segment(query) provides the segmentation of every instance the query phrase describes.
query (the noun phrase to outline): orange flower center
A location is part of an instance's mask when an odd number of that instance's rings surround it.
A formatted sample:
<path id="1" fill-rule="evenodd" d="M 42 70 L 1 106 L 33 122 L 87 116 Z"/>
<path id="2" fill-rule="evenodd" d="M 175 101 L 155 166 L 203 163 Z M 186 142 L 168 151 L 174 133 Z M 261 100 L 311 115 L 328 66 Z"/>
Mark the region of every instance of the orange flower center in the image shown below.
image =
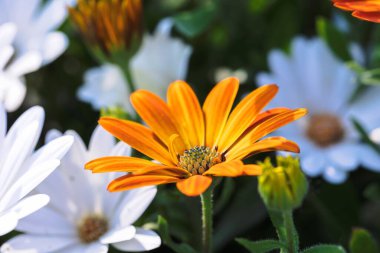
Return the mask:
<path id="1" fill-rule="evenodd" d="M 321 147 L 326 147 L 332 144 L 337 143 L 343 139 L 344 135 L 344 129 L 338 117 L 327 113 L 325 114 L 314 114 L 311 118 L 308 124 L 307 132 L 307 136 L 316 144 Z"/>
<path id="2" fill-rule="evenodd" d="M 196 147 L 186 150 L 179 158 L 179 167 L 183 168 L 183 169 L 187 170 L 194 175 L 201 175 L 211 167 L 216 164 L 222 162 L 222 155 L 216 151 L 218 149 L 210 149 L 209 147 L 201 146 L 194 146 Z"/>
<path id="3" fill-rule="evenodd" d="M 108 221 L 103 216 L 95 215 L 89 215 L 84 218 L 81 222 L 78 227 L 78 233 L 80 240 L 84 243 L 90 243 L 98 240 L 101 236 L 107 232 L 108 228 Z"/>

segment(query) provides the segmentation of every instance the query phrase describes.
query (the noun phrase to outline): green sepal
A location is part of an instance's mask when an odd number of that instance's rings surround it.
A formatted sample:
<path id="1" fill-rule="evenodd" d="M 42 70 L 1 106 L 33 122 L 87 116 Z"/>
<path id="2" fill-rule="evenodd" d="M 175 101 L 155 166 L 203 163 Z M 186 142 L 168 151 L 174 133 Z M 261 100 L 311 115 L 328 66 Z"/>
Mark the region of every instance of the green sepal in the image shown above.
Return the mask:
<path id="1" fill-rule="evenodd" d="M 174 243 L 170 235 L 168 222 L 167 221 L 164 217 L 160 216 L 158 216 L 158 222 L 157 220 L 158 226 L 158 230 L 162 240 L 164 244 L 171 248 L 174 252 L 179 253 L 197 253 L 197 251 L 195 250 L 189 245 L 185 243 Z"/>
<path id="2" fill-rule="evenodd" d="M 280 249 L 286 249 L 286 245 L 282 243 L 279 241 L 271 239 L 266 240 L 254 241 L 246 240 L 248 239 L 237 238 L 236 241 L 243 246 L 252 253 L 264 253 L 269 252 L 273 250 Z"/>
<path id="3" fill-rule="evenodd" d="M 378 253 L 379 251 L 378 245 L 372 236 L 367 230 L 359 228 L 355 228 L 357 229 L 353 229 L 349 245 L 350 251 L 352 253 Z"/>
<path id="4" fill-rule="evenodd" d="M 311 247 L 301 252 L 304 253 L 346 253 L 345 249 L 343 247 L 335 245 L 318 245 Z"/>

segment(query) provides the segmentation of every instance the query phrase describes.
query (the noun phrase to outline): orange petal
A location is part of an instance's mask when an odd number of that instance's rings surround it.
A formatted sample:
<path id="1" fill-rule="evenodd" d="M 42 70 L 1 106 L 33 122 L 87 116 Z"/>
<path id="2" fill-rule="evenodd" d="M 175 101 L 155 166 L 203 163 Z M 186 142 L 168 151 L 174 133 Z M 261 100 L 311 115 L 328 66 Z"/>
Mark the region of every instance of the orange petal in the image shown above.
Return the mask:
<path id="1" fill-rule="evenodd" d="M 380 11 L 372 12 L 368 12 L 354 11 L 352 14 L 353 16 L 358 18 L 361 19 L 373 22 L 380 23 Z"/>
<path id="2" fill-rule="evenodd" d="M 147 160 L 139 158 L 122 156 L 110 156 L 108 157 L 104 157 L 93 160 L 85 164 L 85 168 L 90 170 L 94 173 L 109 172 L 133 172 L 149 166 L 156 166 L 157 164 Z"/>
<path id="3" fill-rule="evenodd" d="M 258 124 L 275 116 L 282 113 L 291 111 L 291 109 L 283 107 L 277 107 L 279 108 L 275 108 L 267 110 L 263 112 L 258 115 L 257 116 L 251 125 L 251 127 L 254 125 L 258 125 Z"/>
<path id="4" fill-rule="evenodd" d="M 282 137 L 270 137 L 255 143 L 250 146 L 246 147 L 247 148 L 237 150 L 237 149 L 232 150 L 226 154 L 226 159 L 229 160 L 233 160 L 237 159 L 241 160 L 255 154 L 264 152 L 275 151 L 286 151 L 298 153 L 300 151 L 298 146 L 296 143 L 286 139 Z"/>
<path id="5" fill-rule="evenodd" d="M 203 175 L 215 176 L 222 177 L 234 177 L 243 175 L 243 171 L 244 163 L 239 160 L 231 160 L 231 161 L 220 163 L 211 167 L 210 169 L 206 171 Z"/>
<path id="6" fill-rule="evenodd" d="M 278 91 L 278 86 L 271 84 L 273 85 L 266 85 L 256 89 L 244 98 L 236 107 L 232 112 L 228 120 L 224 131 L 219 143 L 214 145 L 219 147 L 220 152 L 226 151 L 240 136 L 252 123 L 263 108 L 271 101 Z"/>
<path id="7" fill-rule="evenodd" d="M 262 167 L 258 165 L 252 164 L 248 164 L 250 165 L 244 165 L 243 168 L 243 175 L 252 176 L 257 176 L 262 174 Z"/>
<path id="8" fill-rule="evenodd" d="M 137 112 L 146 123 L 161 140 L 167 145 L 169 144 L 170 136 L 174 134 L 179 134 L 174 121 L 173 117 L 169 108 L 165 102 L 161 98 L 154 94 L 148 91 L 144 90 L 140 90 L 133 93 L 130 98 L 133 106 Z"/>
<path id="9" fill-rule="evenodd" d="M 239 83 L 238 79 L 232 77 L 223 80 L 216 85 L 211 91 L 208 95 L 205 101 L 203 106 L 203 110 L 205 115 L 206 131 L 206 146 L 210 147 L 214 147 L 214 143 L 216 143 L 220 136 L 224 128 L 230 112 L 239 87 Z"/>
<path id="10" fill-rule="evenodd" d="M 157 185 L 169 183 L 173 183 L 179 181 L 180 179 L 176 177 L 163 175 L 138 175 L 136 176 L 132 174 L 130 174 L 118 178 L 112 181 L 108 186 L 108 190 L 112 192 L 124 191 L 142 187 L 147 186 Z"/>
<path id="11" fill-rule="evenodd" d="M 186 147 L 182 140 L 179 136 L 178 134 L 175 134 L 170 137 L 169 149 L 173 162 L 174 160 L 177 165 L 178 161 L 178 156 L 182 155 L 186 149 Z"/>
<path id="12" fill-rule="evenodd" d="M 212 178 L 207 176 L 197 175 L 195 175 L 188 178 L 178 182 L 176 184 L 179 191 L 186 195 L 191 197 L 196 196 L 198 196 L 206 191 L 211 184 L 212 182 Z"/>
<path id="13" fill-rule="evenodd" d="M 364 12 L 375 12 L 380 11 L 380 2 L 377 0 L 359 0 L 349 1 L 345 0 L 343 1 L 334 1 L 334 6 L 341 8 L 345 10 L 354 10 Z"/>
<path id="14" fill-rule="evenodd" d="M 199 145 L 203 146 L 204 142 L 205 130 L 203 113 L 198 100 L 194 92 L 188 84 L 182 81 L 175 81 L 169 86 L 167 95 L 168 105 L 171 110 L 173 115 L 177 121 L 177 125 L 181 130 L 182 135 L 183 139 L 187 139 L 190 145 L 189 149 L 190 148 Z"/>
<path id="15" fill-rule="evenodd" d="M 137 150 L 151 158 L 160 162 L 167 165 L 175 165 L 171 159 L 170 155 L 167 149 L 158 141 L 156 136 L 151 130 L 144 126 L 135 122 L 108 117 L 103 117 L 99 120 L 99 124 L 113 135 L 131 146 Z"/>
<path id="16" fill-rule="evenodd" d="M 268 118 L 265 120 L 260 121 L 250 127 L 234 145 L 230 149 L 227 153 L 231 154 L 230 155 L 238 153 L 252 145 L 258 140 L 281 127 L 294 121 L 302 117 L 307 113 L 307 109 L 298 109 L 294 110 L 286 110 L 283 112 Z"/>
<path id="17" fill-rule="evenodd" d="M 158 165 L 156 164 L 155 166 L 151 166 L 143 168 L 134 172 L 133 171 L 133 175 L 141 175 L 145 174 L 154 175 L 164 175 L 178 177 L 187 177 L 191 176 L 191 173 L 186 170 L 179 167 L 171 167 L 163 165 Z"/>

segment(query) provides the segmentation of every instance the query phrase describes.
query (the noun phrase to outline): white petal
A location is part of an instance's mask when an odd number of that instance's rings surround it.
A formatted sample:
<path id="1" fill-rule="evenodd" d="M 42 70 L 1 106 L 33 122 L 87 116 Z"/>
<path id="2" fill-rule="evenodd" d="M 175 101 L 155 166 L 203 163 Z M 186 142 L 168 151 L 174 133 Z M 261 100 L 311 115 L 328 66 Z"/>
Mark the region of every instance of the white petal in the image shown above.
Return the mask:
<path id="1" fill-rule="evenodd" d="M 17 230 L 25 233 L 45 235 L 52 235 L 73 236 L 77 236 L 76 225 L 72 224 L 59 213 L 53 209 L 49 207 L 50 203 L 49 206 L 45 207 L 30 215 L 21 220 L 17 226 Z"/>
<path id="2" fill-rule="evenodd" d="M 136 228 L 133 226 L 127 226 L 129 227 L 118 228 L 112 229 L 110 230 L 100 238 L 100 242 L 104 244 L 108 244 L 120 242 L 124 241 L 129 240 L 135 237 L 136 232 Z"/>
<path id="3" fill-rule="evenodd" d="M 30 124 L 25 126 L 20 132 L 16 139 L 10 140 L 14 142 L 9 145 L 4 145 L 4 149 L 8 149 L 9 150 L 4 150 L 4 154 L 0 154 L 0 167 L 2 168 L 0 172 L 0 180 L 2 189 L 0 189 L 0 196 L 3 196 L 0 199 L 0 203 L 2 203 L 4 199 L 3 193 L 5 188 L 9 188 L 22 173 L 22 166 L 24 162 L 28 157 L 31 153 L 34 148 L 35 142 L 35 136 L 38 135 L 39 127 L 39 123 L 35 121 Z M 6 142 L 10 141 L 9 140 L 8 135 L 6 138 Z"/>
<path id="4" fill-rule="evenodd" d="M 0 147 L 2 146 L 5 136 L 7 128 L 7 117 L 5 109 L 0 102 Z"/>
<path id="5" fill-rule="evenodd" d="M 94 109 L 98 110 L 103 107 L 109 107 L 118 105 L 123 107 L 126 111 L 133 114 L 134 112 L 132 107 L 128 99 L 130 94 L 129 89 L 124 77 L 121 69 L 115 65 L 109 64 L 104 64 L 102 66 L 90 69 L 85 72 L 84 79 L 84 83 L 79 89 L 77 95 L 79 99 L 85 102 L 91 103 Z"/>
<path id="6" fill-rule="evenodd" d="M 1 204 L 1 206 L 9 205 L 14 202 L 23 197 L 36 187 L 39 184 L 56 168 L 57 168 L 60 163 L 59 159 L 63 157 L 71 146 L 73 142 L 73 138 L 70 136 L 63 136 L 52 141 L 41 148 L 32 156 L 28 160 L 24 166 L 21 175 L 18 175 L 18 180 L 12 184 L 9 188 L 7 192 L 3 197 Z"/>
<path id="7" fill-rule="evenodd" d="M 42 10 L 39 14 L 37 18 L 36 25 L 38 27 L 38 31 L 42 33 L 47 33 L 58 28 L 65 20 L 67 15 L 66 4 L 65 6 L 65 1 L 61 0 L 50 0 L 45 4 Z"/>
<path id="8" fill-rule="evenodd" d="M 362 165 L 366 168 L 372 171 L 376 172 L 380 172 L 380 154 L 377 152 L 371 147 L 366 145 L 362 145 L 360 149 L 360 153 L 359 154 L 361 161 Z"/>
<path id="9" fill-rule="evenodd" d="M 3 46 L 5 47 L 0 47 L 0 71 L 4 69 L 4 68 L 11 58 L 14 53 L 14 50 L 12 46 Z"/>
<path id="10" fill-rule="evenodd" d="M 380 126 L 380 117 L 378 111 L 380 107 L 380 87 L 371 87 L 366 90 L 355 100 L 350 108 L 350 113 L 349 111 L 350 118 L 354 118 L 360 122 L 366 129 L 371 130 L 375 128 Z"/>
<path id="11" fill-rule="evenodd" d="M 359 152 L 358 146 L 357 144 L 347 143 L 341 143 L 341 144 L 333 146 L 329 148 L 328 155 L 331 161 L 339 168 L 347 171 L 351 171 L 356 169 L 359 165 L 360 159 L 359 161 L 359 156 L 358 152 Z"/>
<path id="12" fill-rule="evenodd" d="M 131 68 L 134 78 L 135 83 L 138 89 L 145 89 L 149 90 L 165 99 L 167 86 L 172 82 L 179 79 L 184 80 L 187 73 L 189 59 L 192 52 L 192 48 L 181 41 L 168 36 L 167 29 L 162 28 L 162 32 L 159 28 L 154 35 L 146 35 L 144 36 L 142 45 L 139 51 L 131 60 Z M 165 21 L 162 26 L 166 26 Z"/>
<path id="13" fill-rule="evenodd" d="M 121 200 L 118 210 L 114 213 L 114 219 L 112 220 L 113 226 L 125 226 L 133 224 L 144 212 L 154 198 L 157 191 L 156 187 L 145 187 L 137 189 L 128 191 L 125 191 L 125 196 Z"/>
<path id="14" fill-rule="evenodd" d="M 33 213 L 38 210 L 44 206 L 49 202 L 49 198 L 47 195 L 41 194 L 36 194 L 38 195 L 33 195 L 25 198 L 20 201 L 14 206 L 10 209 L 12 212 L 16 213 L 16 214 L 18 218 L 19 219 L 23 218 Z"/>
<path id="15" fill-rule="evenodd" d="M 63 134 L 59 130 L 53 129 L 51 130 L 49 130 L 46 134 L 45 139 L 45 143 L 51 142 L 53 140 L 62 136 Z"/>
<path id="16" fill-rule="evenodd" d="M 46 162 L 40 163 L 35 167 L 33 167 L 21 176 L 9 189 L 5 194 L 1 201 L 1 207 L 7 207 L 12 205 L 16 202 L 22 198 L 31 191 L 47 177 L 54 169 L 58 167 L 59 163 L 59 160 L 51 160 Z"/>
<path id="17" fill-rule="evenodd" d="M 105 130 L 99 125 L 95 128 L 95 129 L 91 137 L 89 145 L 89 151 L 92 157 L 90 158 L 92 159 L 104 156 L 107 156 L 111 151 L 115 144 L 115 138 L 109 133 Z"/>
<path id="18" fill-rule="evenodd" d="M 340 184 L 344 182 L 347 178 L 347 172 L 345 171 L 332 166 L 327 166 L 323 174 L 324 179 L 328 182 L 334 184 Z"/>
<path id="19" fill-rule="evenodd" d="M 68 39 L 64 33 L 58 32 L 51 32 L 44 38 L 42 48 L 41 47 L 42 60 L 44 65 L 49 63 L 53 61 L 63 53 L 67 48 L 69 43 Z"/>
<path id="20" fill-rule="evenodd" d="M 133 239 L 123 242 L 113 244 L 114 247 L 118 249 L 124 251 L 136 252 L 143 251 L 147 251 L 152 250 L 159 247 L 161 244 L 161 240 L 160 238 L 154 231 L 137 228 L 136 235 Z"/>
<path id="21" fill-rule="evenodd" d="M 17 30 L 17 28 L 15 24 L 11 23 L 5 23 L 0 26 L 0 48 L 6 46 L 11 45 L 15 37 Z"/>
<path id="22" fill-rule="evenodd" d="M 76 238 L 72 237 L 49 236 L 31 235 L 23 234 L 25 235 L 19 235 L 11 239 L 5 243 L 1 247 L 1 252 L 4 253 L 12 252 L 17 253 L 47 253 L 54 252 L 70 245 L 76 243 Z"/>
<path id="23" fill-rule="evenodd" d="M 26 88 L 24 83 L 17 77 L 16 77 L 9 75 L 2 75 L 4 76 L 0 76 L 0 80 L 2 86 L 3 85 L 9 86 L 4 89 L 4 92 L 3 96 L 0 91 L 0 97 L 3 97 L 1 102 L 5 105 L 4 106 L 8 112 L 12 112 L 18 109 L 24 100 L 26 93 Z"/>
<path id="24" fill-rule="evenodd" d="M 9 73 L 15 76 L 20 76 L 33 72 L 37 70 L 41 67 L 42 62 L 42 58 L 40 54 L 37 52 L 27 52 L 19 57 L 14 61 L 12 63 L 7 70 Z"/>
<path id="25" fill-rule="evenodd" d="M 317 153 L 312 153 L 301 157 L 301 167 L 305 174 L 311 177 L 315 177 L 321 175 L 326 165 L 326 159 L 323 154 L 324 153 L 319 152 Z"/>
<path id="26" fill-rule="evenodd" d="M 33 165 L 37 163 L 42 162 L 49 159 L 62 159 L 69 150 L 73 144 L 74 140 L 75 139 L 71 136 L 64 136 L 57 138 L 46 144 L 34 153 L 32 158 L 30 162 Z"/>
<path id="27" fill-rule="evenodd" d="M 16 213 L 12 212 L 5 212 L 7 213 L 3 213 L 0 217 L 0 225 L 1 223 L 0 230 L 0 236 L 4 235 L 10 232 L 15 229 L 18 222 L 18 219 Z"/>
<path id="28" fill-rule="evenodd" d="M 127 144 L 121 141 L 115 145 L 110 154 L 112 156 L 131 156 L 132 148 Z"/>

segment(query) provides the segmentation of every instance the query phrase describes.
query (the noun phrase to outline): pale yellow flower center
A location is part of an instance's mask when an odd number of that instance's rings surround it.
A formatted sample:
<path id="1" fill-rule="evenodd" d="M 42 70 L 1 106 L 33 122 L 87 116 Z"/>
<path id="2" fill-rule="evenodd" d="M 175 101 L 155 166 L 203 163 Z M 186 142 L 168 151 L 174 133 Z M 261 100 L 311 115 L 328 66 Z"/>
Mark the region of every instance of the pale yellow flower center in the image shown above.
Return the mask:
<path id="1" fill-rule="evenodd" d="M 97 215 L 90 215 L 84 217 L 79 224 L 77 229 L 80 240 L 84 243 L 90 243 L 98 240 L 101 236 L 107 232 L 108 228 L 108 221 L 103 216 Z"/>
<path id="2" fill-rule="evenodd" d="M 344 129 L 339 118 L 330 114 L 327 113 L 323 114 L 316 114 L 312 115 L 310 121 L 308 122 L 307 135 L 314 143 L 321 147 L 326 147 L 333 144 L 337 143 L 343 139 L 344 135 Z"/>
<path id="3" fill-rule="evenodd" d="M 201 175 L 211 167 L 216 164 L 220 163 L 223 159 L 223 155 L 217 152 L 217 149 L 210 149 L 209 147 L 201 146 L 196 146 L 192 148 L 185 151 L 183 155 L 179 156 L 179 167 L 183 168 L 183 169 L 187 170 L 194 175 Z"/>

